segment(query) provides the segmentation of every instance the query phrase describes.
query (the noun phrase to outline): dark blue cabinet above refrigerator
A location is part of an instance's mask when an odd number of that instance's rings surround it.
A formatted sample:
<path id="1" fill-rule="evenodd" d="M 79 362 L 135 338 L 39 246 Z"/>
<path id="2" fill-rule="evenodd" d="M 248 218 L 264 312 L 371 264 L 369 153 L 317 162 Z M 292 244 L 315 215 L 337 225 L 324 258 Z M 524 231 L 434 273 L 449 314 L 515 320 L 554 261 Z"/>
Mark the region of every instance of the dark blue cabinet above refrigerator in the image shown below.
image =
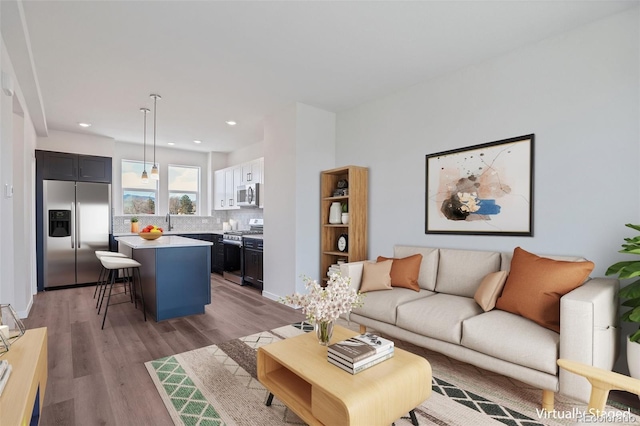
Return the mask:
<path id="1" fill-rule="evenodd" d="M 111 183 L 112 177 L 112 159 L 108 157 L 86 155 L 48 151 L 36 151 L 36 155 L 39 159 L 42 165 L 42 179 L 49 180 L 60 180 L 105 183 Z"/>

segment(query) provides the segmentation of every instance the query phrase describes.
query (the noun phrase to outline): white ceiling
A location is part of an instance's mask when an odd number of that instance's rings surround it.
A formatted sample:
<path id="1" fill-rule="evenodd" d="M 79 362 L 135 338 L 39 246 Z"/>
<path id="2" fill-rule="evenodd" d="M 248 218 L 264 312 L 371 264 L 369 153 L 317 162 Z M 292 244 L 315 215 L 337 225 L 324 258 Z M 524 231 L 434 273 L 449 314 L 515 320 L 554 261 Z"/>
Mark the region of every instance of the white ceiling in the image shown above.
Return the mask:
<path id="1" fill-rule="evenodd" d="M 153 105 L 148 94 L 157 93 L 163 97 L 158 103 L 157 143 L 162 146 L 174 141 L 176 148 L 206 151 L 231 151 L 262 140 L 263 118 L 296 101 L 337 113 L 407 87 L 638 5 L 638 1 L 373 1 L 334 2 L 324 1 L 254 1 L 21 1 L 2 0 L 2 33 L 15 68 L 30 60 L 16 48 L 21 33 L 26 46 L 30 38 L 34 87 L 23 89 L 33 99 L 41 99 L 48 129 L 91 133 L 130 142 L 142 143 L 142 115 L 138 108 Z M 87 132 L 77 127 L 78 121 L 94 124 Z M 12 2 L 22 19 L 6 12 Z M 239 123 L 233 128 L 224 123 L 231 118 Z M 21 19 L 29 35 L 20 32 Z M 195 146 L 193 139 L 204 141 Z"/>

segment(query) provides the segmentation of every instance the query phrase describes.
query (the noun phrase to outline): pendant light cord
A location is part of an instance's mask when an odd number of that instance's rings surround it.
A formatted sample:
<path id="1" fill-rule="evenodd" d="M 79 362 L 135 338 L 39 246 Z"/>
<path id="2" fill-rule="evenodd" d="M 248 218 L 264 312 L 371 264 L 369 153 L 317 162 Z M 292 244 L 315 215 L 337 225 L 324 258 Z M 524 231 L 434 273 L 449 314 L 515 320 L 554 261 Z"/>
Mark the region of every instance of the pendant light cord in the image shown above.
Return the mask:
<path id="1" fill-rule="evenodd" d="M 146 171 L 146 118 L 148 110 L 147 108 L 140 108 L 140 111 L 144 112 L 143 129 L 143 171 Z"/>

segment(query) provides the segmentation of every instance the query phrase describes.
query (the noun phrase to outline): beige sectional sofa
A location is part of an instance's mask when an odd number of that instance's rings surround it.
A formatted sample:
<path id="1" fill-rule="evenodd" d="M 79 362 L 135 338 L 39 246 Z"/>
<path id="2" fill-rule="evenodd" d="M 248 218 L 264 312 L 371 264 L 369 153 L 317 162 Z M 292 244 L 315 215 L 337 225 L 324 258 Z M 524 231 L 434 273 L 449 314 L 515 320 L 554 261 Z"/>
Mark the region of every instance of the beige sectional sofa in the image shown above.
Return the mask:
<path id="1" fill-rule="evenodd" d="M 542 407 L 552 410 L 555 391 L 583 401 L 588 401 L 590 387 L 585 379 L 559 369 L 556 363 L 557 359 L 564 358 L 611 370 L 617 355 L 617 292 L 619 285 L 616 279 L 593 278 L 560 298 L 560 334 L 521 316 L 497 309 L 485 312 L 474 299 L 474 294 L 485 276 L 490 273 L 510 268 L 512 253 L 403 246 L 395 246 L 393 258 L 404 258 L 418 253 L 423 255 L 418 278 L 419 291 L 396 287 L 390 290 L 367 292 L 363 307 L 354 309 L 349 317 L 350 321 L 376 330 L 393 338 L 398 338 L 488 370 L 519 380 L 542 390 Z M 341 264 L 341 275 L 350 277 L 352 286 L 360 288 L 364 262 Z M 550 257 L 557 260 L 579 261 L 583 258 Z"/>

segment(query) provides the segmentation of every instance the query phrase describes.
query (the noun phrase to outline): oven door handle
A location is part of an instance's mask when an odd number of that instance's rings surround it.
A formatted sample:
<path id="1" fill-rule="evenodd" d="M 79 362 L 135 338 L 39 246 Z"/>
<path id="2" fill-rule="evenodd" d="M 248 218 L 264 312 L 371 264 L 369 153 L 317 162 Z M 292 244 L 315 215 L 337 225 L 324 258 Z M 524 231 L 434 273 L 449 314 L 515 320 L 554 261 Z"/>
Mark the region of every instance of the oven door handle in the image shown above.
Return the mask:
<path id="1" fill-rule="evenodd" d="M 241 247 L 243 246 L 243 243 L 239 241 L 223 241 L 223 244 L 226 244 Z"/>

